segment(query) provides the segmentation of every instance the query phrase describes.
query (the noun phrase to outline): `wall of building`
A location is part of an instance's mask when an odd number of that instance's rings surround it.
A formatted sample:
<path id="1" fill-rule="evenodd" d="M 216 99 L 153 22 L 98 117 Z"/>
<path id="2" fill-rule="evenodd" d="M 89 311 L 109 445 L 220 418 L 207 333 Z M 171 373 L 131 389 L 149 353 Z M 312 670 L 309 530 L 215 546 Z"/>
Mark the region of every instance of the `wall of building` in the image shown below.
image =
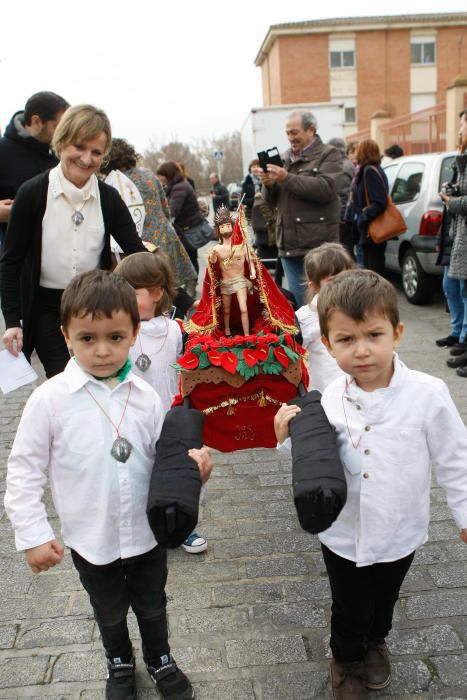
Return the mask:
<path id="1" fill-rule="evenodd" d="M 460 74 L 467 74 L 467 27 L 447 27 L 437 29 L 437 63 L 438 71 L 437 102 L 444 101 L 446 97 L 445 93 L 447 88 L 455 77 Z"/>
<path id="2" fill-rule="evenodd" d="M 354 129 L 367 129 L 372 113 L 384 109 L 392 118 L 445 100 L 446 89 L 456 75 L 467 72 L 467 27 L 430 27 L 425 25 L 405 29 L 342 31 L 281 35 L 277 36 L 262 64 L 264 105 L 327 101 L 342 101 L 346 107 L 356 107 L 356 122 Z M 436 43 L 436 64 L 423 65 L 411 63 L 411 44 L 414 38 L 433 36 Z M 346 39 L 355 44 L 355 67 L 330 68 L 330 43 Z"/>

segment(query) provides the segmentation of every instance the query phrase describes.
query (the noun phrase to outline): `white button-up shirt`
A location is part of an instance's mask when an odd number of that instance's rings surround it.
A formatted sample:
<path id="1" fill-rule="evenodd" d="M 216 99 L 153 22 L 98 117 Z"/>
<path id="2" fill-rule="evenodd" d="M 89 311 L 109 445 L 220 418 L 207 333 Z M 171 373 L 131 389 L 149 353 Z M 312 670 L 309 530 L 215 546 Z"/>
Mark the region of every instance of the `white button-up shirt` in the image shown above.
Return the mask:
<path id="1" fill-rule="evenodd" d="M 438 482 L 446 491 L 448 503 L 459 529 L 467 528 L 467 431 L 443 381 L 430 375 L 409 369 L 395 356 L 395 372 L 388 387 L 369 392 L 360 389 L 348 374 L 334 381 L 323 393 L 322 405 L 330 422 L 336 429 L 337 441 L 348 487 L 347 502 L 333 525 L 319 535 L 320 540 L 335 553 L 362 566 L 397 560 L 408 555 L 425 542 L 428 535 L 431 476 L 431 463 L 435 469 Z M 291 444 L 288 438 L 283 444 L 285 449 Z"/>
<path id="2" fill-rule="evenodd" d="M 149 385 L 131 373 L 113 389 L 83 371 L 74 360 L 70 360 L 63 372 L 47 381 L 34 391 L 25 407 L 8 462 L 7 484 L 5 507 L 14 529 L 17 549 L 23 550 L 48 542 L 55 537 L 42 500 L 48 470 L 53 500 L 60 520 L 64 543 L 75 550 L 91 563 L 99 565 L 144 553 L 155 546 L 156 542 L 148 523 L 146 513 L 149 484 L 155 457 L 155 446 L 160 434 L 164 415 L 159 397 Z M 103 412 L 103 410 L 117 427 L 124 413 L 119 433 L 132 444 L 133 449 L 126 463 L 118 462 L 109 454 L 118 432 Z M 88 389 L 103 408 L 98 407 L 84 387 Z M 131 384 L 131 395 L 125 409 Z"/>
<path id="3" fill-rule="evenodd" d="M 42 241 L 40 286 L 55 289 L 64 289 L 72 278 L 78 274 L 97 268 L 104 245 L 104 225 L 97 179 L 94 174 L 82 189 L 78 188 L 66 179 L 59 164 L 50 171 L 46 208 L 42 224 Z M 79 226 L 71 220 L 74 210 L 80 210 L 85 219 Z"/>
<path id="4" fill-rule="evenodd" d="M 317 390 L 322 393 L 328 384 L 338 377 L 343 376 L 343 372 L 340 369 L 336 361 L 328 351 L 321 340 L 321 333 L 317 308 L 318 295 L 315 295 L 310 303 L 301 307 L 296 314 L 299 321 L 303 339 L 303 346 L 308 352 L 308 356 L 307 360 L 310 379 L 309 390 Z"/>

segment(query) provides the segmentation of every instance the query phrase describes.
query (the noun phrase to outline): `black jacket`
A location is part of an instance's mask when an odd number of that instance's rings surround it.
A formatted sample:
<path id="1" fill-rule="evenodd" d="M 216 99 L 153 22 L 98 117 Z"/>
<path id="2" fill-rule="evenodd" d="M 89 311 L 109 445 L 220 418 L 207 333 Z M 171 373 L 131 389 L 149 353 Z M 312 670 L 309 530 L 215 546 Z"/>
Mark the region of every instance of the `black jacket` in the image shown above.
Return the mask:
<path id="1" fill-rule="evenodd" d="M 58 162 L 49 145 L 41 142 L 29 135 L 24 127 L 23 118 L 24 112 L 16 112 L 5 130 L 5 134 L 0 140 L 0 199 L 14 198 L 19 188 L 24 182 L 41 173 L 55 166 Z M 0 225 L 6 232 L 6 224 Z"/>
<path id="2" fill-rule="evenodd" d="M 359 231 L 359 242 L 365 244 L 371 245 L 372 241 L 367 235 L 368 224 L 387 208 L 388 185 L 388 181 L 385 173 L 381 166 L 374 164 L 361 167 L 353 181 L 352 187 L 354 210 L 357 216 L 357 223 Z M 367 203 L 368 196 L 369 206 Z"/>
<path id="3" fill-rule="evenodd" d="M 174 220 L 174 225 L 177 232 L 183 231 L 200 223 L 202 219 L 197 198 L 192 186 L 180 176 L 171 181 L 167 188 L 167 193 L 171 214 Z"/>
<path id="4" fill-rule="evenodd" d="M 227 208 L 229 208 L 229 193 L 227 187 L 219 181 L 212 185 L 211 192 L 214 212 L 216 212 L 219 207 L 223 205 Z"/>
<path id="5" fill-rule="evenodd" d="M 20 326 L 23 319 L 23 342 L 25 355 L 31 351 L 31 337 L 40 280 L 42 240 L 42 223 L 46 208 L 49 179 L 49 173 L 45 172 L 28 181 L 19 189 L 12 209 L 3 251 L 0 261 L 0 293 L 2 310 L 7 328 Z M 104 225 L 104 246 L 100 263 L 101 269 L 111 269 L 110 237 L 113 236 L 122 249 L 127 254 L 146 250 L 137 233 L 131 214 L 116 189 L 100 181 L 98 182 Z"/>
<path id="6" fill-rule="evenodd" d="M 252 213 L 252 209 L 255 197 L 255 184 L 253 178 L 249 172 L 245 178 L 242 184 L 242 202 L 245 207 L 246 211 L 246 216 L 251 219 Z"/>

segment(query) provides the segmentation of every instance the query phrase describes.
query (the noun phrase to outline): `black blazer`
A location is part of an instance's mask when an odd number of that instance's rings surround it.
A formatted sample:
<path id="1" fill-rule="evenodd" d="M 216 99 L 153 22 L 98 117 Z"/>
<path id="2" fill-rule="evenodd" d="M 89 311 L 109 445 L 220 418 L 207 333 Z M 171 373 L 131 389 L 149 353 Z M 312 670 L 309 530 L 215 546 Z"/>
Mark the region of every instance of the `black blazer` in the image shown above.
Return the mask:
<path id="1" fill-rule="evenodd" d="M 19 188 L 11 212 L 2 256 L 0 260 L 0 293 L 2 310 L 7 328 L 23 325 L 23 341 L 24 351 L 27 355 L 31 350 L 32 323 L 35 313 L 40 280 L 42 241 L 42 223 L 46 208 L 49 179 L 49 170 L 26 182 Z M 127 254 L 146 250 L 136 231 L 135 225 L 126 205 L 116 189 L 98 180 L 104 227 L 104 246 L 99 264 L 102 269 L 111 269 L 110 237 L 113 236 L 122 249 Z"/>

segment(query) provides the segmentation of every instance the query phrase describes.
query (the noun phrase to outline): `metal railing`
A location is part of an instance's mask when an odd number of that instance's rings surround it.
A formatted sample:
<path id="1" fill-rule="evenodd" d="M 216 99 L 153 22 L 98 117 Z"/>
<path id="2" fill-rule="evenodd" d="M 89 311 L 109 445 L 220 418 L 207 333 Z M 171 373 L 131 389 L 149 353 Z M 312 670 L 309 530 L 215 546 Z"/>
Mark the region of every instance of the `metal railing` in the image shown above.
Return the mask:
<path id="1" fill-rule="evenodd" d="M 389 121 L 380 127 L 384 140 L 384 149 L 393 144 L 401 145 L 405 155 L 419 154 L 446 150 L 446 104 L 442 102 L 432 107 L 398 117 Z"/>

